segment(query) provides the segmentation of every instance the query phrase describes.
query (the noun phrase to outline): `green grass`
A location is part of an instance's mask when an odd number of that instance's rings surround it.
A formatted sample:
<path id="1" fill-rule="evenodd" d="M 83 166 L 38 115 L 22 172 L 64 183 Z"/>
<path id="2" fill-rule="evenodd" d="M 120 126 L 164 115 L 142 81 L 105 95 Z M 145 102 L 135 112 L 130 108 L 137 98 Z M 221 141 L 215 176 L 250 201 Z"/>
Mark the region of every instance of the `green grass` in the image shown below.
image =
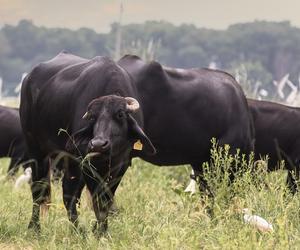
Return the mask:
<path id="1" fill-rule="evenodd" d="M 127 172 L 116 194 L 116 202 L 119 209 L 118 213 L 110 217 L 108 234 L 100 239 L 95 238 L 91 230 L 95 217 L 84 191 L 80 208 L 80 226 L 86 229 L 84 233 L 77 233 L 68 222 L 62 201 L 61 184 L 52 186 L 52 205 L 47 216 L 41 219 L 42 232 L 38 237 L 26 229 L 31 215 L 31 196 L 29 186 L 25 185 L 20 190 L 15 190 L 13 181 L 0 180 L 0 249 L 289 249 L 300 249 L 300 205 L 299 194 L 293 197 L 287 192 L 284 179 L 286 175 L 282 170 L 268 175 L 262 167 L 253 174 L 248 171 L 238 176 L 233 185 L 228 186 L 226 174 L 226 164 L 234 164 L 233 159 L 226 156 L 214 157 L 210 167 L 206 168 L 207 178 L 211 180 L 211 188 L 215 194 L 212 216 L 207 213 L 206 206 L 212 206 L 211 199 L 201 200 L 199 193 L 192 197 L 182 191 L 187 183 L 190 169 L 186 166 L 160 168 L 137 159 L 133 161 L 133 165 Z M 250 208 L 256 214 L 260 215 L 273 224 L 274 233 L 261 233 L 249 225 L 244 224 L 240 209 L 246 207 Z M 0 163 L 0 176 L 5 175 L 9 159 L 2 159 Z M 217 167 L 224 171 L 211 171 Z M 214 152 L 216 156 L 225 152 Z"/>

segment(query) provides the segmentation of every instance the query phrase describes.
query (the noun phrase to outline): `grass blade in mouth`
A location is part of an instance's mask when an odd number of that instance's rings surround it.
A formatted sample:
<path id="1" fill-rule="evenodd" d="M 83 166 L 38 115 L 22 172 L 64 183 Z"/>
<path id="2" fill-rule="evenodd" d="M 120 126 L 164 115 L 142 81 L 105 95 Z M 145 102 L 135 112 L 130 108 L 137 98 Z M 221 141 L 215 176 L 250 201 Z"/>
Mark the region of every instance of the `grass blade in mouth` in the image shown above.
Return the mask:
<path id="1" fill-rule="evenodd" d="M 91 152 L 89 153 L 82 159 L 81 164 L 86 162 L 87 161 L 88 161 L 92 158 L 96 156 L 98 156 L 102 153 L 98 152 Z"/>
<path id="2" fill-rule="evenodd" d="M 85 159 L 94 158 L 92 157 L 98 156 L 102 153 L 99 152 L 92 152 L 88 153 L 85 157 Z"/>

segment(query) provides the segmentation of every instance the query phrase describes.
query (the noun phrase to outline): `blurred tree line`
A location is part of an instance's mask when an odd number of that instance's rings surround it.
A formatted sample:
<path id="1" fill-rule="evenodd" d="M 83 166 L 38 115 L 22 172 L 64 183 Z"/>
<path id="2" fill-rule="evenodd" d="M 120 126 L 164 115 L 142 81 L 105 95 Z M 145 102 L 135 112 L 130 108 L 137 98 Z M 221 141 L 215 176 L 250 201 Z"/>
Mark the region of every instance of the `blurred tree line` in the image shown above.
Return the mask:
<path id="1" fill-rule="evenodd" d="M 187 68 L 194 67 L 207 67 L 212 64 L 216 67 L 230 72 L 239 76 L 239 80 L 244 82 L 245 87 L 252 91 L 256 88 L 262 88 L 273 93 L 273 80 L 279 81 L 285 75 L 289 73 L 289 79 L 298 85 L 300 69 L 300 29 L 291 26 L 289 22 L 269 22 L 261 21 L 232 25 L 226 30 L 217 30 L 198 28 L 193 25 L 187 25 L 175 26 L 167 22 L 148 21 L 143 24 L 131 24 L 122 26 L 122 39 L 121 44 L 122 54 L 133 53 L 142 56 L 145 60 L 155 59 L 168 66 Z M 0 29 L 0 76 L 4 79 L 4 83 L 16 84 L 20 81 L 20 77 L 23 72 L 27 72 L 38 62 L 49 59 L 61 51 L 66 50 L 77 55 L 89 58 L 99 55 L 113 56 L 118 24 L 112 24 L 110 33 L 104 34 L 99 34 L 90 29 L 84 28 L 74 31 L 68 29 L 37 27 L 29 20 L 21 20 L 17 26 L 5 25 Z"/>

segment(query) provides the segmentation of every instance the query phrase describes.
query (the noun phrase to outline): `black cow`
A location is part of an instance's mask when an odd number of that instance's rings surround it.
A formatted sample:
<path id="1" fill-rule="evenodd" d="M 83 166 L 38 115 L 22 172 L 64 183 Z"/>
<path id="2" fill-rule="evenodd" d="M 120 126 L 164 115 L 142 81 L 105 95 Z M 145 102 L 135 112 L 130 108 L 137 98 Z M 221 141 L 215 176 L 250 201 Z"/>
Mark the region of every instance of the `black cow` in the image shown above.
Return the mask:
<path id="1" fill-rule="evenodd" d="M 90 60 L 85 59 L 63 52 L 51 60 L 37 65 L 25 78 L 22 85 L 20 110 L 21 122 L 28 148 L 29 156 L 37 161 L 32 168 L 32 183 L 31 187 L 33 200 L 33 206 L 32 217 L 28 227 L 36 230 L 40 230 L 39 219 L 40 206 L 48 200 L 50 195 L 49 172 L 49 165 L 46 159 L 64 150 L 75 156 L 70 160 L 68 168 L 63 177 L 63 199 L 68 214 L 69 220 L 76 224 L 77 218 L 76 204 L 86 183 L 91 195 L 97 223 L 95 228 L 102 232 L 106 230 L 108 210 L 111 204 L 116 189 L 130 162 L 130 154 L 134 144 L 138 139 L 144 146 L 143 150 L 155 154 L 155 149 L 148 138 L 140 127 L 143 123 L 142 115 L 138 101 L 132 97 L 137 97 L 137 92 L 127 72 L 110 59 L 106 57 L 96 57 Z M 61 128 L 67 131 L 59 133 Z"/>
<path id="2" fill-rule="evenodd" d="M 146 155 L 142 152 L 134 151 L 133 154 L 157 165 L 170 165 L 191 164 L 196 174 L 201 178 L 201 169 L 202 163 L 210 159 L 211 138 L 215 137 L 221 144 L 230 144 L 232 152 L 235 152 L 236 148 L 240 148 L 242 153 L 249 153 L 253 148 L 252 142 L 253 138 L 253 128 L 250 123 L 249 112 L 246 99 L 239 85 L 232 76 L 224 72 L 217 70 L 195 68 L 191 69 L 177 69 L 165 67 L 156 62 L 146 63 L 136 56 L 127 55 L 119 60 L 119 64 L 130 73 L 135 82 L 139 96 L 138 97 L 144 117 L 144 130 L 158 150 L 156 155 Z"/>
<path id="3" fill-rule="evenodd" d="M 292 107 L 272 102 L 247 99 L 252 118 L 255 131 L 255 159 L 260 160 L 268 155 L 268 170 L 271 171 L 277 170 L 280 166 L 280 161 L 285 160 L 285 167 L 288 171 L 287 182 L 288 187 L 293 195 L 297 190 L 297 186 L 296 181 L 299 181 L 300 161 L 300 128 L 298 132 L 298 127 L 300 123 L 300 108 Z M 196 183 L 192 179 L 186 191 L 194 193 Z M 292 176 L 294 171 L 296 179 Z"/>
<path id="4" fill-rule="evenodd" d="M 298 127 L 300 123 L 300 108 L 291 107 L 276 103 L 265 101 L 260 101 L 248 99 L 249 106 L 253 119 L 255 130 L 255 153 L 257 160 L 262 156 L 269 155 L 268 168 L 270 171 L 275 170 L 279 164 L 279 161 L 284 160 L 285 162 L 285 166 L 288 171 L 287 183 L 292 193 L 295 193 L 297 189 L 296 180 L 293 178 L 292 171 L 294 171 L 297 180 L 299 179 L 300 149 L 300 128 L 298 132 Z"/>
<path id="5" fill-rule="evenodd" d="M 105 57 L 99 57 L 89 60 L 65 53 L 61 53 L 53 59 L 37 66 L 24 80 L 21 96 L 21 121 L 31 157 L 37 160 L 37 166 L 33 170 L 32 194 L 34 203 L 32 218 L 29 226 L 39 230 L 39 207 L 51 193 L 47 178 L 48 167 L 44 160 L 47 155 L 61 151 L 67 151 L 92 163 L 79 165 L 77 161 L 72 161 L 63 179 L 64 203 L 67 209 L 69 218 L 73 223 L 77 221 L 76 203 L 85 182 L 92 195 L 95 214 L 101 231 L 106 230 L 108 209 L 116 189 L 129 164 L 132 157 L 137 156 L 159 165 L 169 165 L 191 163 L 196 171 L 201 171 L 201 163 L 209 159 L 210 138 L 216 137 L 221 144 L 231 144 L 233 149 L 239 148 L 244 152 L 249 152 L 252 148 L 252 134 L 247 103 L 242 90 L 231 76 L 223 72 L 205 69 L 178 70 L 165 68 L 155 61 L 147 64 L 135 56 L 126 56 L 117 63 Z M 59 129 L 64 129 L 69 133 L 58 133 Z M 157 149 L 157 156 L 152 155 L 156 152 L 151 140 Z"/>
<path id="6" fill-rule="evenodd" d="M 2 106 L 0 106 L 0 157 L 10 157 L 11 161 L 8 170 L 9 175 L 13 175 L 17 171 L 17 167 L 21 162 L 26 160 L 26 151 L 25 142 L 20 122 L 19 109 Z"/>

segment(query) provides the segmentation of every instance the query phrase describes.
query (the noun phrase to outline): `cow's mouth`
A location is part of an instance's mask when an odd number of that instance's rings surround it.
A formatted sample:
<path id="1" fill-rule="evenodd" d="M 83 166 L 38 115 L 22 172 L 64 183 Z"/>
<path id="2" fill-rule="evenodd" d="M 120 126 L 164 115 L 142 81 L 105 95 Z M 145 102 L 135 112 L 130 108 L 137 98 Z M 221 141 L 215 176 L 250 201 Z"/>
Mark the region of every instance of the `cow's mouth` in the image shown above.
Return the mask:
<path id="1" fill-rule="evenodd" d="M 88 152 L 84 158 L 84 160 L 96 160 L 105 161 L 109 160 L 110 156 L 110 152 L 109 151 L 105 152 L 97 152 L 93 151 L 95 152 Z"/>
<path id="2" fill-rule="evenodd" d="M 96 157 L 98 157 L 102 154 L 99 152 L 89 152 L 85 157 L 85 158 L 90 159 Z"/>

